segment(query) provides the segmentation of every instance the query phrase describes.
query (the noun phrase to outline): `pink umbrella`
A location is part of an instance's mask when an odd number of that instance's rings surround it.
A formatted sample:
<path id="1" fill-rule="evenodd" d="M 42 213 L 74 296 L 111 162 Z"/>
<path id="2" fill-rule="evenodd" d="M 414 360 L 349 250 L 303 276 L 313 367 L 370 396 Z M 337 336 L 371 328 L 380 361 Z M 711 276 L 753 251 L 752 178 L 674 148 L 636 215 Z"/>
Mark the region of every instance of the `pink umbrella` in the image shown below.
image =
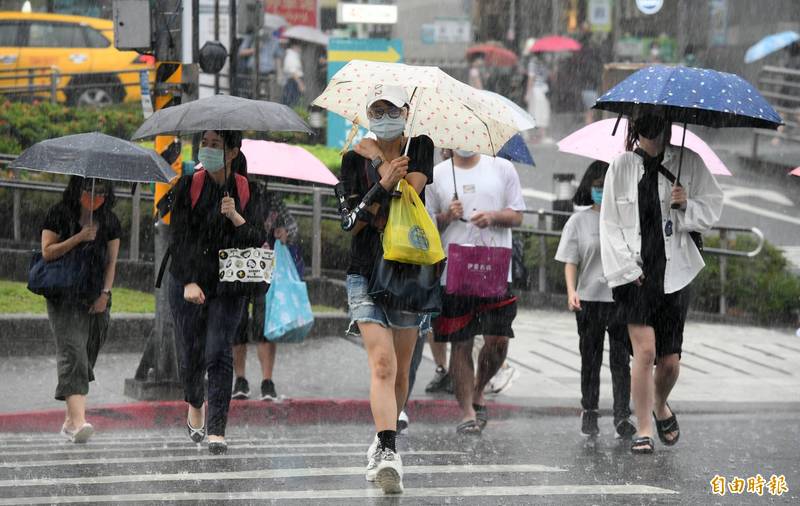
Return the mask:
<path id="1" fill-rule="evenodd" d="M 617 156 L 625 151 L 625 133 L 627 129 L 627 119 L 621 119 L 615 136 L 611 135 L 617 118 L 612 118 L 595 122 L 576 131 L 558 142 L 558 147 L 560 151 L 603 161 L 610 162 Z M 706 143 L 691 131 L 686 130 L 685 147 L 698 154 L 712 174 L 731 176 L 731 173 L 720 159 Z M 679 147 L 683 133 L 683 128 L 673 124 L 672 129 L 671 143 Z"/>
<path id="2" fill-rule="evenodd" d="M 529 51 L 533 53 L 560 52 L 572 52 L 579 51 L 582 47 L 580 43 L 570 37 L 552 35 L 554 36 L 547 36 L 536 40 Z"/>
<path id="3" fill-rule="evenodd" d="M 790 172 L 791 175 L 800 176 L 800 167 L 798 167 L 796 168 Z"/>
<path id="4" fill-rule="evenodd" d="M 283 143 L 259 140 L 252 140 L 244 139 L 242 143 L 242 151 L 247 159 L 248 173 L 253 174 L 285 178 L 331 185 L 337 184 L 339 179 L 317 158 L 301 147 Z"/>

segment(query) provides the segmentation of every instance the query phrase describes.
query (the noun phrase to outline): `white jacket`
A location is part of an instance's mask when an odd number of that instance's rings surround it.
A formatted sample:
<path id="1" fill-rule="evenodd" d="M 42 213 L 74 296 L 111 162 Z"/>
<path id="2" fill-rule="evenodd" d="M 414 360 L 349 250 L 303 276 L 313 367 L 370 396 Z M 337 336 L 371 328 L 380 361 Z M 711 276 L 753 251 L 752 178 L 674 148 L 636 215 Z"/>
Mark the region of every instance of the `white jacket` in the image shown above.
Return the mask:
<path id="1" fill-rule="evenodd" d="M 665 293 L 673 293 L 688 285 L 705 265 L 701 255 L 688 233 L 708 231 L 720 219 L 723 203 L 723 193 L 713 177 L 697 154 L 684 148 L 683 163 L 680 180 L 687 192 L 686 210 L 670 209 L 672 185 L 666 177 L 660 174 L 658 179 L 662 218 L 661 229 L 663 234 L 667 219 L 673 220 L 673 234 L 669 237 L 664 236 L 666 263 L 664 286 Z M 611 288 L 635 281 L 642 274 L 641 243 L 638 198 L 638 184 L 645 171 L 642 157 L 630 151 L 620 155 L 612 161 L 605 178 L 600 220 L 601 255 L 604 275 Z M 671 146 L 665 150 L 663 166 L 677 176 L 680 148 Z"/>

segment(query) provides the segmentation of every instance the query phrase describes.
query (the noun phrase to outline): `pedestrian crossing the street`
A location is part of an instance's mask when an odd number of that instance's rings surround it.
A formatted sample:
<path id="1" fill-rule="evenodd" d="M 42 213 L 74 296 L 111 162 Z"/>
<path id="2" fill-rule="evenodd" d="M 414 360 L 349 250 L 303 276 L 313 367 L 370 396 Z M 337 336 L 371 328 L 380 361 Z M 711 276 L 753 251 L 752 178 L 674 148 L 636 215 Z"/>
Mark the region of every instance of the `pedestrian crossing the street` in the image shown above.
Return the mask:
<path id="1" fill-rule="evenodd" d="M 5 434 L 0 437 L 0 504 L 141 503 L 168 501 L 218 501 L 271 502 L 293 500 L 295 504 L 363 504 L 383 496 L 382 490 L 364 479 L 366 447 L 369 443 L 369 429 L 363 426 L 284 427 L 277 438 L 264 428 L 232 428 L 228 435 L 230 447 L 227 455 L 211 456 L 203 444 L 195 445 L 179 430 L 100 433 L 85 445 L 74 445 L 48 434 Z M 404 462 L 404 503 L 413 504 L 456 498 L 468 504 L 484 504 L 492 498 L 530 503 L 533 496 L 547 502 L 562 496 L 586 498 L 616 496 L 668 496 L 677 492 L 649 484 L 598 483 L 596 479 L 578 479 L 566 465 L 537 461 L 532 454 L 511 454 L 487 438 L 463 440 L 449 431 L 447 426 L 415 427 L 424 435 L 399 439 L 398 446 Z M 504 422 L 496 422 L 499 433 Z"/>

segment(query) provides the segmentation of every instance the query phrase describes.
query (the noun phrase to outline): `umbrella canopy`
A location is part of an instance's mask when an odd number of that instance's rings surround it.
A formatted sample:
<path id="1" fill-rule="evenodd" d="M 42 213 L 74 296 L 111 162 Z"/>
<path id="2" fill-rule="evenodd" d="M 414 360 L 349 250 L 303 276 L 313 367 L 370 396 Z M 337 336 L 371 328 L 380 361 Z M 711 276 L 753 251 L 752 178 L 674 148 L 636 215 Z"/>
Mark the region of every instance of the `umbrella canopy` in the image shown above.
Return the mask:
<path id="1" fill-rule="evenodd" d="M 327 46 L 329 42 L 329 36 L 317 29 L 309 26 L 298 25 L 287 28 L 281 35 L 286 38 L 298 40 L 318 45 Z"/>
<path id="2" fill-rule="evenodd" d="M 755 87 L 737 75 L 705 69 L 656 65 L 639 70 L 612 88 L 597 100 L 594 108 L 631 116 L 643 106 L 655 106 L 666 110 L 667 117 L 671 122 L 696 124 L 712 127 L 749 127 L 775 129 L 782 124 L 782 119 Z"/>
<path id="3" fill-rule="evenodd" d="M 745 63 L 751 63 L 763 58 L 772 53 L 782 49 L 800 40 L 800 34 L 793 31 L 785 31 L 779 33 L 773 34 L 765 37 L 749 48 L 745 55 Z"/>
<path id="4" fill-rule="evenodd" d="M 580 50 L 582 46 L 579 42 L 571 38 L 563 36 L 554 36 L 547 36 L 536 40 L 529 50 L 529 51 L 533 53 L 560 52 L 575 52 Z"/>
<path id="5" fill-rule="evenodd" d="M 486 90 L 481 90 L 482 93 L 495 99 L 503 103 L 510 111 L 517 127 L 521 131 L 529 130 L 535 127 L 536 125 L 534 117 L 529 113 L 511 100 L 499 94 Z"/>
<path id="6" fill-rule="evenodd" d="M 620 154 L 625 151 L 625 134 L 611 135 L 616 122 L 615 118 L 595 122 L 574 132 L 558 142 L 559 151 L 574 154 L 592 159 L 605 161 L 609 163 Z M 730 172 L 721 160 L 703 140 L 690 131 L 686 130 L 685 147 L 698 154 L 712 174 L 731 176 Z M 671 145 L 680 146 L 684 131 L 683 127 L 673 124 L 671 135 Z M 620 120 L 619 131 L 624 132 L 627 127 L 627 119 Z"/>
<path id="7" fill-rule="evenodd" d="M 789 173 L 792 175 L 796 176 L 800 176 L 800 167 L 798 167 L 794 169 Z"/>
<path id="8" fill-rule="evenodd" d="M 11 168 L 103 179 L 115 181 L 138 182 L 169 182 L 176 175 L 167 162 L 154 151 L 125 140 L 99 133 L 95 132 L 67 136 L 41 141 L 28 148 L 8 166 Z"/>
<path id="9" fill-rule="evenodd" d="M 520 134 L 516 134 L 504 145 L 498 153 L 497 156 L 506 159 L 510 161 L 532 166 L 535 166 L 535 162 L 526 143 Z"/>
<path id="10" fill-rule="evenodd" d="M 391 85 L 404 87 L 410 99 L 411 108 L 405 134 L 411 137 L 427 134 L 438 147 L 469 150 L 494 155 L 519 130 L 511 110 L 501 102 L 453 78 L 437 67 L 384 63 L 353 60 L 334 75 L 324 92 L 314 100 L 313 104 L 336 113 L 356 124 L 368 128 L 369 122 L 366 113 L 369 92 L 378 84 Z"/>
<path id="11" fill-rule="evenodd" d="M 264 175 L 330 185 L 334 185 L 339 182 L 335 175 L 317 158 L 301 147 L 269 141 L 244 139 L 241 149 L 247 160 L 248 174 Z"/>
<path id="12" fill-rule="evenodd" d="M 512 51 L 501 46 L 493 44 L 478 44 L 467 49 L 466 54 L 469 57 L 475 55 L 483 55 L 487 65 L 502 67 L 512 67 L 516 65 L 518 61 L 517 55 Z"/>
<path id="13" fill-rule="evenodd" d="M 202 132 L 207 130 L 270 131 L 291 131 L 313 133 L 303 120 L 290 108 L 284 105 L 266 101 L 254 100 L 226 95 L 216 95 L 159 110 L 144 122 L 131 137 L 135 140 L 162 135 L 176 135 Z"/>

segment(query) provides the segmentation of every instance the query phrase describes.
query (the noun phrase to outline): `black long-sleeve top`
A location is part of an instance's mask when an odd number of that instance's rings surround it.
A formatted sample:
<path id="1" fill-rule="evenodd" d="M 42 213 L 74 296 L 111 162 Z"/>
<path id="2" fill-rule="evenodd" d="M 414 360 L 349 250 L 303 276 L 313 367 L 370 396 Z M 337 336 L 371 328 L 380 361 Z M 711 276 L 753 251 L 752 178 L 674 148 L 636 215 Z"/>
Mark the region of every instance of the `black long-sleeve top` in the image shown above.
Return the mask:
<path id="1" fill-rule="evenodd" d="M 200 286 L 207 298 L 217 294 L 219 266 L 218 252 L 222 249 L 236 248 L 261 247 L 267 239 L 265 230 L 252 213 L 258 208 L 250 202 L 243 213 L 233 174 L 224 186 L 218 185 L 208 173 L 195 208 L 192 208 L 190 192 L 192 176 L 183 176 L 174 187 L 175 198 L 172 209 L 170 246 L 172 254 L 170 272 L 174 279 L 184 284 L 196 283 Z M 235 202 L 237 211 L 247 222 L 237 228 L 220 211 L 221 201 L 225 194 L 226 188 Z"/>

